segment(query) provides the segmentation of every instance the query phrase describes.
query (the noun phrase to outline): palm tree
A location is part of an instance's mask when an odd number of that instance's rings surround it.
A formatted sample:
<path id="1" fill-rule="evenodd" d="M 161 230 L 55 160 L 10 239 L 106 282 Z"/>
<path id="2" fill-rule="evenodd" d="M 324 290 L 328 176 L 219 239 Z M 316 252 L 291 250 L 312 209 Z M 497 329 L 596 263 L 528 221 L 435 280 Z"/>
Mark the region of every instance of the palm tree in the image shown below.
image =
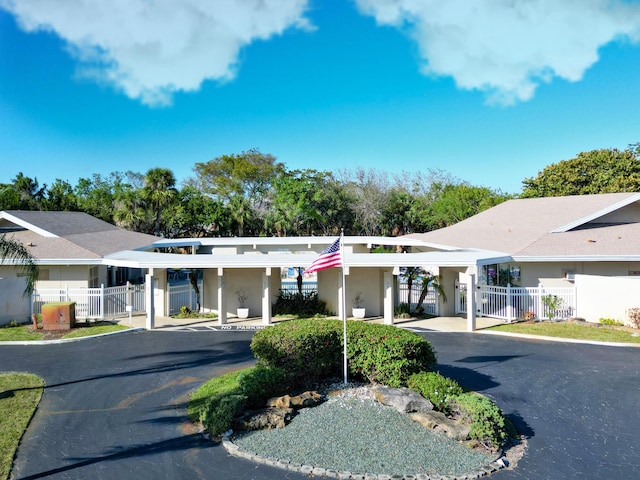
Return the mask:
<path id="1" fill-rule="evenodd" d="M 170 169 L 157 167 L 149 170 L 144 177 L 143 195 L 148 201 L 149 205 L 153 210 L 155 214 L 155 235 L 160 236 L 161 211 L 167 206 L 171 204 L 176 197 L 177 191 L 175 187 L 176 181 L 174 174 Z"/>
<path id="2" fill-rule="evenodd" d="M 12 238 L 8 238 L 3 233 L 0 237 L 0 264 L 10 263 L 26 274 L 27 284 L 24 291 L 24 296 L 30 295 L 33 291 L 39 274 L 39 270 L 37 265 L 35 259 L 24 245 L 20 242 Z"/>

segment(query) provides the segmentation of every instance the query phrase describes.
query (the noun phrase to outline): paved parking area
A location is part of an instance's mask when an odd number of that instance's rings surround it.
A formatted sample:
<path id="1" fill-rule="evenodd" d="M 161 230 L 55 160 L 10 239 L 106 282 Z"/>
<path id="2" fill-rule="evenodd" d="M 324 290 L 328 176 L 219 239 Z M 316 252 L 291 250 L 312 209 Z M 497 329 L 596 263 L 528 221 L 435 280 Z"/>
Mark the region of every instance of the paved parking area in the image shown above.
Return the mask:
<path id="1" fill-rule="evenodd" d="M 29 371 L 44 377 L 47 386 L 40 406 L 24 438 L 14 466 L 13 479 L 117 479 L 196 479 L 200 478 L 251 479 L 300 479 L 304 476 L 229 457 L 223 449 L 195 432 L 185 416 L 189 393 L 209 378 L 254 363 L 249 347 L 252 331 L 167 331 L 133 332 L 63 344 L 26 346 L 0 345 L 0 368 L 4 371 Z M 430 331 L 422 334 L 432 342 L 438 354 L 440 372 L 492 398 L 528 437 L 529 450 L 516 469 L 493 474 L 495 479 L 636 478 L 640 477 L 640 387 L 640 349 L 525 340 L 475 334 Z"/>

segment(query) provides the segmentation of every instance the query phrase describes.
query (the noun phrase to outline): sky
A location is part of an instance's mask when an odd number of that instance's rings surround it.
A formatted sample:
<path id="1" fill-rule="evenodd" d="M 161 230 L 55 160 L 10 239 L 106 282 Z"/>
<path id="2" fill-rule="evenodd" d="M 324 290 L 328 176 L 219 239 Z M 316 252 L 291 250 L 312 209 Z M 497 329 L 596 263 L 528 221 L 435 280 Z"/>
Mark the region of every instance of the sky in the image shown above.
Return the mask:
<path id="1" fill-rule="evenodd" d="M 545 166 L 574 157 L 580 152 L 603 148 L 624 149 L 640 140 L 640 0 L 285 0 L 0 0 L 0 183 L 10 183 L 19 172 L 50 186 L 57 178 L 75 185 L 79 178 L 129 171 L 144 173 L 154 167 L 170 168 L 180 182 L 194 175 L 193 165 L 227 154 L 237 154 L 254 148 L 274 156 L 289 169 L 312 169 L 337 172 L 359 168 L 408 173 L 442 170 L 461 180 L 509 193 L 519 193 L 524 178 L 536 176 Z"/>

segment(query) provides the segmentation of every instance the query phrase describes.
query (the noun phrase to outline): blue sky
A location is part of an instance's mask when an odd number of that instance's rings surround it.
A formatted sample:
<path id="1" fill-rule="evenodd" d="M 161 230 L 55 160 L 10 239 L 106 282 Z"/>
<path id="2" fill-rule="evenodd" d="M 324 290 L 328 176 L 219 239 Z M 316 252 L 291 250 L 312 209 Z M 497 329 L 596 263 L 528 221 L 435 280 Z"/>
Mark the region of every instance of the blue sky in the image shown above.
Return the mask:
<path id="1" fill-rule="evenodd" d="M 467 182 L 517 194 L 525 177 L 534 176 L 545 166 L 596 148 L 621 148 L 640 140 L 640 0 L 448 0 L 215 0 L 110 0 L 0 0 L 0 183 L 10 182 L 19 171 L 50 185 L 57 177 L 75 185 L 79 177 L 131 170 L 143 173 L 154 167 L 172 168 L 179 181 L 193 175 L 193 164 L 254 148 L 274 155 L 291 170 L 307 168 L 336 171 L 358 167 L 410 172 L 441 169 Z"/>

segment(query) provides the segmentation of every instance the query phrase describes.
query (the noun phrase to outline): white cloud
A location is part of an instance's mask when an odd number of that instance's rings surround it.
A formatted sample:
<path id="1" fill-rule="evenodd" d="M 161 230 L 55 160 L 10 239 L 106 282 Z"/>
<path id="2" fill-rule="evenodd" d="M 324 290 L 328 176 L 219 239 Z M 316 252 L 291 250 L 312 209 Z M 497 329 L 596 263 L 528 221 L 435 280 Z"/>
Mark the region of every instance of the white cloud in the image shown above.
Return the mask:
<path id="1" fill-rule="evenodd" d="M 70 51 L 79 61 L 78 73 L 115 86 L 130 97 L 152 106 L 162 106 L 171 104 L 173 92 L 198 90 L 205 79 L 224 81 L 234 78 L 240 49 L 258 39 L 267 39 L 290 28 L 310 29 L 310 25 L 304 16 L 308 0 L 108 0 L 0 0 L 0 6 L 13 13 L 24 30 L 29 32 L 43 30 L 53 32 L 66 41 Z"/>
<path id="2" fill-rule="evenodd" d="M 459 88 L 486 91 L 489 103 L 508 105 L 531 99 L 539 85 L 557 76 L 571 82 L 580 80 L 588 68 L 598 61 L 598 49 L 612 41 L 624 39 L 634 42 L 640 40 L 640 3 L 621 0 L 355 0 L 362 13 L 373 16 L 379 24 L 390 25 L 408 32 L 417 43 L 423 64 L 422 71 L 426 74 L 452 77 Z"/>

